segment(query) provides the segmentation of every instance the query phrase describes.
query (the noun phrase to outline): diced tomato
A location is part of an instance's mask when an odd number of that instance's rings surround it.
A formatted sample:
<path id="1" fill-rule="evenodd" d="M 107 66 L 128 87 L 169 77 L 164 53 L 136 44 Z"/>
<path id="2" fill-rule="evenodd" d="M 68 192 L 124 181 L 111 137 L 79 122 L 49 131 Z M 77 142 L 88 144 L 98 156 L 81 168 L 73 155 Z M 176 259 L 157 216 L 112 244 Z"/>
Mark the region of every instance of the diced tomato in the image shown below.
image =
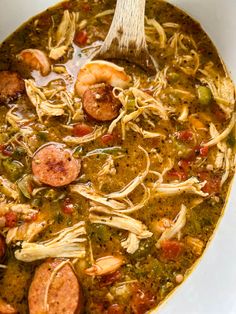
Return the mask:
<path id="1" fill-rule="evenodd" d="M 161 245 L 162 255 L 163 259 L 168 260 L 174 260 L 178 259 L 178 258 L 181 254 L 183 250 L 183 245 L 181 242 L 173 240 L 166 240 L 161 243 Z"/>
<path id="2" fill-rule="evenodd" d="M 186 173 L 188 172 L 191 165 L 191 161 L 189 160 L 182 159 L 178 162 L 178 166 Z"/>
<path id="3" fill-rule="evenodd" d="M 46 27 L 46 26 L 50 27 L 50 25 L 52 22 L 52 18 L 51 14 L 50 14 L 47 12 L 46 12 L 42 14 L 39 18 L 38 26 L 41 27 Z"/>
<path id="4" fill-rule="evenodd" d="M 36 221 L 38 217 L 38 213 L 35 213 L 29 216 L 29 217 L 24 220 L 28 222 L 35 221 Z"/>
<path id="5" fill-rule="evenodd" d="M 16 226 L 17 222 L 17 214 L 14 212 L 9 212 L 5 214 L 6 223 L 6 227 L 12 228 Z"/>
<path id="6" fill-rule="evenodd" d="M 169 175 L 167 176 L 173 179 L 182 180 L 186 180 L 187 176 L 187 174 L 182 170 L 177 170 L 171 169 L 173 170 L 168 171 L 167 175 Z"/>
<path id="7" fill-rule="evenodd" d="M 10 146 L 0 145 L 0 152 L 5 156 L 11 156 L 13 154 L 13 150 L 12 146 Z"/>
<path id="8" fill-rule="evenodd" d="M 207 157 L 209 149 L 209 147 L 205 146 L 196 146 L 194 149 L 195 154 L 196 156 L 200 155 L 202 157 Z"/>
<path id="9" fill-rule="evenodd" d="M 74 206 L 70 198 L 65 198 L 64 202 L 63 203 L 62 211 L 66 214 L 72 214 L 74 210 Z"/>
<path id="10" fill-rule="evenodd" d="M 84 12 L 88 12 L 91 11 L 91 6 L 87 3 L 83 3 L 81 7 L 81 8 Z"/>
<path id="11" fill-rule="evenodd" d="M 78 31 L 75 35 L 74 41 L 76 45 L 81 46 L 86 45 L 88 39 L 88 35 L 86 30 L 80 30 L 82 31 Z"/>
<path id="12" fill-rule="evenodd" d="M 145 313 L 152 308 L 155 304 L 155 296 L 149 292 L 144 291 L 139 288 L 140 289 L 136 289 L 135 287 L 131 301 L 131 307 L 134 314 L 143 314 Z"/>
<path id="13" fill-rule="evenodd" d="M 203 192 L 211 194 L 215 193 L 219 193 L 220 189 L 220 185 L 221 179 L 219 176 L 206 171 L 203 171 L 198 174 L 200 175 L 198 175 L 201 181 L 206 181 L 206 183 L 204 187 L 202 189 Z"/>
<path id="14" fill-rule="evenodd" d="M 6 251 L 6 244 L 5 239 L 0 233 L 0 262 L 1 260 L 4 256 Z"/>
<path id="15" fill-rule="evenodd" d="M 224 112 L 217 106 L 215 105 L 212 110 L 212 112 L 217 120 L 220 122 L 222 122 L 222 123 L 226 121 L 226 116 Z"/>
<path id="16" fill-rule="evenodd" d="M 209 147 L 207 146 L 202 146 L 202 148 L 201 146 L 199 150 L 200 152 L 200 156 L 205 157 L 207 157 L 209 149 Z"/>
<path id="17" fill-rule="evenodd" d="M 101 142 L 102 140 L 103 144 L 108 144 L 114 141 L 114 137 L 115 138 L 113 134 L 106 134 L 101 137 Z"/>
<path id="18" fill-rule="evenodd" d="M 178 140 L 185 142 L 190 142 L 193 138 L 193 132 L 189 130 L 182 130 L 184 131 L 180 131 L 176 133 L 176 136 Z"/>
<path id="19" fill-rule="evenodd" d="M 123 314 L 124 312 L 123 307 L 121 305 L 117 304 L 112 304 L 107 310 L 107 314 Z"/>
<path id="20" fill-rule="evenodd" d="M 102 277 L 100 282 L 100 286 L 103 287 L 108 286 L 112 284 L 118 280 L 120 279 L 121 275 L 120 271 L 119 270 L 115 272 L 114 273 L 103 276 Z"/>
<path id="21" fill-rule="evenodd" d="M 70 9 L 72 6 L 73 5 L 71 1 L 65 1 L 61 3 L 62 8 L 65 10 Z"/>
<path id="22" fill-rule="evenodd" d="M 93 127 L 84 123 L 79 123 L 81 124 L 76 124 L 73 128 L 72 132 L 74 136 L 82 137 L 89 134 L 93 132 Z"/>

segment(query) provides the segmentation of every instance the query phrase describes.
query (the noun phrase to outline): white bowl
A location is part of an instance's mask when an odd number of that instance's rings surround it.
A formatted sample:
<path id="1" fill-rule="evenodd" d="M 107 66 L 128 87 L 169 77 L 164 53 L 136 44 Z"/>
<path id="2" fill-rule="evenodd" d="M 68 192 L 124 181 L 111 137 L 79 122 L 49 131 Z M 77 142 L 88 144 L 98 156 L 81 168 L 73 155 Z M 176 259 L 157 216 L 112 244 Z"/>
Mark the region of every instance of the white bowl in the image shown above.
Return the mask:
<path id="1" fill-rule="evenodd" d="M 160 308 L 157 312 L 161 314 L 235 314 L 236 310 L 236 238 L 235 234 L 236 226 L 236 184 L 234 184 L 230 196 L 225 212 L 207 249 L 202 259 L 193 272 L 188 278 Z M 235 34 L 236 24 L 236 0 L 171 0 L 169 1 L 183 9 L 201 23 L 203 27 L 212 39 L 231 73 L 232 77 L 236 82 L 236 38 Z M 54 0 L 0 0 L 0 41 L 16 29 L 21 23 L 42 10 L 58 2 Z"/>

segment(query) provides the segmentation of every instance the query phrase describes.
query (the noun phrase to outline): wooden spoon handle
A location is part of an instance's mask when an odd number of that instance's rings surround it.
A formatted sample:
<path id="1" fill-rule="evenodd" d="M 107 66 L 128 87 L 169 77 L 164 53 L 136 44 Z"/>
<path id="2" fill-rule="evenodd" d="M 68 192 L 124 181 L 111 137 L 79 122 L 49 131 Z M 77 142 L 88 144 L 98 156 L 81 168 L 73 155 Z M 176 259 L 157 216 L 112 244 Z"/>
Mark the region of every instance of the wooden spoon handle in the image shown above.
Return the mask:
<path id="1" fill-rule="evenodd" d="M 145 4 L 146 0 L 117 0 L 117 3 L 115 12 L 111 26 L 107 36 L 100 51 L 101 54 L 105 54 L 109 51 L 112 55 L 112 57 L 120 57 L 129 55 L 133 55 L 137 56 L 141 54 L 141 50 L 142 51 L 147 49 L 145 35 L 144 23 L 145 9 Z"/>

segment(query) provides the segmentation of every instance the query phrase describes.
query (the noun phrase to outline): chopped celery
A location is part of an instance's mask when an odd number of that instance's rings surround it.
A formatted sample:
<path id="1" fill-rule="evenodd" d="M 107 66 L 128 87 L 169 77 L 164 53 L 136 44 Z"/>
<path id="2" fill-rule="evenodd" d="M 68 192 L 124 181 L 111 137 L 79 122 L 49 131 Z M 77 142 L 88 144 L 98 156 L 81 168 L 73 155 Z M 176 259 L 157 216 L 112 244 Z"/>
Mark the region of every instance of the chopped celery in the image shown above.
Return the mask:
<path id="1" fill-rule="evenodd" d="M 22 193 L 26 198 L 31 199 L 32 183 L 32 176 L 30 175 L 25 175 L 20 179 L 18 180 L 17 184 L 19 188 Z"/>
<path id="2" fill-rule="evenodd" d="M 75 148 L 73 153 L 73 157 L 78 158 L 80 158 L 83 154 L 83 147 L 81 146 L 79 146 Z"/>
<path id="3" fill-rule="evenodd" d="M 171 72 L 169 73 L 168 74 L 168 78 L 172 83 L 173 81 L 173 83 L 178 81 L 180 77 L 181 76 L 177 73 L 175 72 Z"/>
<path id="4" fill-rule="evenodd" d="M 127 151 L 119 146 L 113 146 L 115 147 L 111 147 L 96 149 L 87 153 L 86 155 L 87 157 L 95 155 L 104 154 L 111 154 L 111 155 L 120 153 L 124 153 Z"/>
<path id="5" fill-rule="evenodd" d="M 200 104 L 205 106 L 210 104 L 210 103 L 212 99 L 212 95 L 211 91 L 208 87 L 204 86 L 198 86 L 197 89 L 198 96 Z"/>
<path id="6" fill-rule="evenodd" d="M 175 138 L 173 138 L 173 144 L 176 150 L 179 157 L 187 158 L 191 153 L 192 151 L 193 150 L 184 143 L 180 142 Z"/>
<path id="7" fill-rule="evenodd" d="M 227 139 L 227 143 L 230 147 L 234 148 L 236 142 L 235 137 L 236 136 L 232 133 L 230 133 Z"/>
<path id="8" fill-rule="evenodd" d="M 126 108 L 128 112 L 132 112 L 135 111 L 136 106 L 135 105 L 135 100 L 133 99 L 128 99 L 127 101 Z"/>
<path id="9" fill-rule="evenodd" d="M 8 159 L 3 160 L 2 163 L 4 169 L 7 177 L 13 182 L 20 178 L 24 171 L 24 166 L 20 162 L 13 160 L 12 160 L 8 158 Z"/>

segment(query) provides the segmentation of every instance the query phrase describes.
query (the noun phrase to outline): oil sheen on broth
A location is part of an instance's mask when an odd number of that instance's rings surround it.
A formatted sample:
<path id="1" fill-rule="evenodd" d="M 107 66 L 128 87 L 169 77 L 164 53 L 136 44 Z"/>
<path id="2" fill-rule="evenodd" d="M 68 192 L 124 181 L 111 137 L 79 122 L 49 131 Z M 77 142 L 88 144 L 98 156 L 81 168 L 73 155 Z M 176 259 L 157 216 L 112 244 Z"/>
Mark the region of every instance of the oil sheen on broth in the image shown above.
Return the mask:
<path id="1" fill-rule="evenodd" d="M 199 25 L 183 12 L 163 1 L 147 1 L 145 28 L 149 51 L 158 60 L 159 70 L 154 77 L 134 65 L 115 60 L 90 62 L 91 55 L 99 48 L 107 33 L 113 17 L 115 1 L 66 1 L 33 18 L 3 42 L 0 48 L 0 278 L 0 311 L 8 313 L 127 313 L 142 314 L 155 307 L 177 286 L 184 280 L 193 264 L 201 256 L 222 212 L 233 173 L 235 160 L 234 113 L 234 86 L 212 43 Z"/>

